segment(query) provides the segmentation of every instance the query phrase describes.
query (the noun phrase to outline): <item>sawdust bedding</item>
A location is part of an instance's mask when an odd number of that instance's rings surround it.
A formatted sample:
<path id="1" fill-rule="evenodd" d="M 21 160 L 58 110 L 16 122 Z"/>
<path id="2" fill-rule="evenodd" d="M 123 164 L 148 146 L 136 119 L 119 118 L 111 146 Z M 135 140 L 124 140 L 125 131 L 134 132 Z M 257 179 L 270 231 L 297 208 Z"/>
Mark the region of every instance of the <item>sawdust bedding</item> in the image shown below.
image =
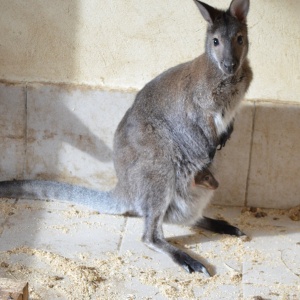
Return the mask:
<path id="1" fill-rule="evenodd" d="M 159 271 L 152 269 L 146 269 L 132 266 L 133 253 L 129 252 L 121 256 L 114 253 L 107 254 L 107 258 L 103 260 L 94 260 L 93 264 L 88 266 L 82 263 L 52 252 L 28 247 L 24 246 L 0 253 L 1 267 L 7 277 L 25 280 L 30 283 L 30 290 L 31 300 L 50 299 L 70 299 L 74 300 L 87 299 L 136 299 L 134 295 L 124 295 L 120 288 L 120 283 L 137 278 L 139 282 L 143 285 L 151 286 L 157 289 L 159 294 L 164 295 L 166 299 L 195 299 L 194 287 L 206 286 L 206 294 L 213 290 L 215 285 L 222 284 L 239 284 L 243 276 L 235 270 L 229 268 L 228 277 L 221 278 L 218 274 L 211 278 L 204 278 L 202 274 L 184 274 L 182 271 L 177 274 L 172 274 L 166 271 Z M 41 268 L 37 268 L 26 265 L 25 261 L 34 256 L 35 260 L 41 261 L 47 264 L 47 267 Z M 23 255 L 24 263 L 12 263 L 13 256 Z"/>
<path id="2" fill-rule="evenodd" d="M 146 266 L 147 262 L 141 267 L 134 263 L 139 260 L 147 261 L 153 259 L 147 256 L 139 257 L 132 252 L 121 255 L 117 253 L 107 253 L 104 259 L 88 259 L 84 253 L 80 254 L 78 259 L 69 258 L 57 253 L 45 250 L 24 246 L 0 252 L 0 276 L 29 281 L 31 300 L 48 299 L 68 299 L 72 300 L 89 299 L 137 299 L 133 293 L 124 292 L 126 282 L 133 281 L 139 286 L 146 286 L 155 289 L 157 295 L 161 295 L 166 299 L 209 299 L 209 295 L 223 285 L 230 285 L 237 286 L 241 284 L 242 278 L 242 271 L 223 263 L 227 272 L 221 274 L 217 274 L 210 278 L 206 278 L 201 274 L 188 274 L 179 269 L 175 272 L 168 270 L 157 270 Z M 238 222 L 241 227 L 261 226 L 266 229 L 263 219 L 268 215 L 275 220 L 282 216 L 287 216 L 294 221 L 299 221 L 300 211 L 300 206 L 287 211 L 281 210 L 263 210 L 255 208 L 248 208 L 242 209 Z M 245 246 L 250 238 L 243 239 L 227 236 L 221 236 L 222 259 L 225 261 L 233 256 L 241 263 L 247 254 L 254 261 L 263 261 L 265 255 L 257 250 L 250 250 Z M 203 252 L 201 245 L 191 248 L 194 252 L 212 263 L 218 257 L 213 249 Z M 11 202 L 0 201 L 0 215 L 7 215 L 14 213 L 15 205 Z M 90 213 L 78 211 L 72 206 L 69 211 L 65 213 L 65 217 L 82 216 L 86 217 Z M 283 290 L 281 286 L 274 286 L 274 293 L 282 296 L 289 292 Z M 203 289 L 202 294 L 200 298 L 195 297 L 195 289 Z M 27 209 L 43 209 L 39 206 L 27 206 Z M 138 299 L 155 299 L 156 296 L 140 298 Z M 234 299 L 242 299 L 241 294 L 234 296 Z M 190 249 L 190 245 L 181 245 Z"/>

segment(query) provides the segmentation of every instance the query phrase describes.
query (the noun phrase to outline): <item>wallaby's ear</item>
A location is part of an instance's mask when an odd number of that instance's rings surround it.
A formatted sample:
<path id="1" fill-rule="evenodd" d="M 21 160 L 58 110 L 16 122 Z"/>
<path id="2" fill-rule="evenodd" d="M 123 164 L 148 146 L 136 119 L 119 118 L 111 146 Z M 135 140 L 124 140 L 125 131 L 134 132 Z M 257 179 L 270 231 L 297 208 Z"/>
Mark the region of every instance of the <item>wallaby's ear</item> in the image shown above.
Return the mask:
<path id="1" fill-rule="evenodd" d="M 220 11 L 212 7 L 207 4 L 197 0 L 195 0 L 195 2 L 203 17 L 208 23 L 213 24 L 213 23 L 216 18 L 220 13 Z"/>
<path id="2" fill-rule="evenodd" d="M 241 22 L 245 22 L 249 9 L 249 0 L 232 0 L 229 9 L 230 14 L 236 18 Z"/>

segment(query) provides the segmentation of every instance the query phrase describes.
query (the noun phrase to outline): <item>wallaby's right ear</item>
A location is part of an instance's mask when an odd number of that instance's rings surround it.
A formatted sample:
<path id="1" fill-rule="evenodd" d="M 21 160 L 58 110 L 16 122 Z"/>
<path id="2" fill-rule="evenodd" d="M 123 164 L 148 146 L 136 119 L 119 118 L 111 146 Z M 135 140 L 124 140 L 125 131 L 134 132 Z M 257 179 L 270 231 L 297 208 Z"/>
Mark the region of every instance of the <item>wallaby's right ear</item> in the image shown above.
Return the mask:
<path id="1" fill-rule="evenodd" d="M 232 0 L 229 10 L 232 16 L 236 17 L 240 22 L 245 22 L 249 9 L 249 0 Z"/>
<path id="2" fill-rule="evenodd" d="M 208 23 L 213 24 L 216 18 L 220 13 L 220 11 L 214 8 L 207 4 L 197 0 L 195 0 L 195 2 L 203 17 Z"/>

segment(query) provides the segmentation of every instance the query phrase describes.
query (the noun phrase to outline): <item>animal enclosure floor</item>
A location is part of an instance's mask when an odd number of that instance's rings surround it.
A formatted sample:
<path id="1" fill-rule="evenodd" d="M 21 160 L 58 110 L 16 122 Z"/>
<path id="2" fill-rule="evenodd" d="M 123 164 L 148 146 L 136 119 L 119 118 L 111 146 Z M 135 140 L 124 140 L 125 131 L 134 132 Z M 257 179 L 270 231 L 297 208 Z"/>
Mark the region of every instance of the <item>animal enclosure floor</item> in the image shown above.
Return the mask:
<path id="1" fill-rule="evenodd" d="M 242 209 L 238 208 L 210 207 L 207 212 L 208 216 L 225 219 L 243 230 L 250 238 L 240 238 L 216 234 L 203 230 L 193 230 L 186 227 L 171 225 L 164 225 L 165 235 L 170 242 L 182 248 L 205 264 L 214 276 L 209 279 L 202 274 L 189 274 L 176 265 L 166 255 L 149 250 L 141 241 L 143 223 L 141 219 L 118 216 L 101 215 L 84 207 L 74 206 L 64 202 L 15 200 L 0 199 L 0 277 L 25 280 L 29 282 L 30 300 L 76 299 L 80 300 L 93 299 L 218 299 L 282 299 L 293 300 L 300 299 L 300 235 L 299 208 L 295 211 Z"/>

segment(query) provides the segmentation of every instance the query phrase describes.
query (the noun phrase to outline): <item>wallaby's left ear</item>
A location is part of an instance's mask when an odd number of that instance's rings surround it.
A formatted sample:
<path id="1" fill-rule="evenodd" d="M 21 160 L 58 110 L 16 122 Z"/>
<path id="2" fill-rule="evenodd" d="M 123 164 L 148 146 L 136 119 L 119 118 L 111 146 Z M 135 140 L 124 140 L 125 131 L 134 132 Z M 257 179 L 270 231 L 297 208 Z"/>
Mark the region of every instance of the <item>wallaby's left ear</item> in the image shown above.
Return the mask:
<path id="1" fill-rule="evenodd" d="M 198 0 L 195 0 L 195 2 L 199 10 L 206 21 L 211 25 L 213 24 L 218 15 L 220 15 L 220 10 L 214 8 L 209 5 Z"/>
<path id="2" fill-rule="evenodd" d="M 230 14 L 235 17 L 241 22 L 246 22 L 246 18 L 249 10 L 249 0 L 232 0 L 229 9 Z"/>

